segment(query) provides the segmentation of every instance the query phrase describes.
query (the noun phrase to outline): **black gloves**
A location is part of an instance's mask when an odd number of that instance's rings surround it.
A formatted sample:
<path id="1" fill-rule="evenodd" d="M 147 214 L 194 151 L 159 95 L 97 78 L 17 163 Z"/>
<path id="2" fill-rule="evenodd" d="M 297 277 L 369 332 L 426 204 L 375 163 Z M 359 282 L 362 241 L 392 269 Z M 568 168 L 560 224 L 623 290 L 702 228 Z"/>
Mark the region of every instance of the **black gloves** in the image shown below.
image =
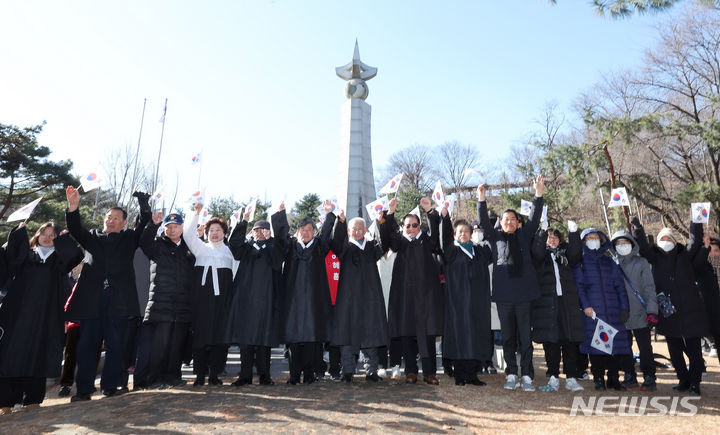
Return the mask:
<path id="1" fill-rule="evenodd" d="M 624 324 L 629 318 L 629 311 L 627 310 L 621 310 L 620 313 L 620 322 Z"/>
<path id="2" fill-rule="evenodd" d="M 631 220 L 631 225 L 635 228 L 642 228 L 642 224 L 640 222 L 638 217 L 636 216 L 634 216 Z"/>
<path id="3" fill-rule="evenodd" d="M 153 213 L 149 203 L 150 194 L 144 192 L 138 191 L 134 191 L 132 196 L 137 198 L 139 207 L 141 213 Z"/>

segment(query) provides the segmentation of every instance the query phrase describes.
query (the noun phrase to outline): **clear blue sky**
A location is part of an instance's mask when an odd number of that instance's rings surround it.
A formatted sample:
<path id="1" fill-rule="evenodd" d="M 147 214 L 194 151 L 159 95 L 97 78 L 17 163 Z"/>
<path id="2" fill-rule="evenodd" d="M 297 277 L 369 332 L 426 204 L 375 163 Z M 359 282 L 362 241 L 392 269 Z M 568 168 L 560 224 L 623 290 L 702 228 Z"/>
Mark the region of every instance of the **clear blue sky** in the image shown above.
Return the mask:
<path id="1" fill-rule="evenodd" d="M 544 0 L 471 1 L 459 2 L 411 1 L 291 1 L 47 1 L 1 3 L 0 122 L 23 126 L 48 121 L 40 142 L 51 147 L 55 159 L 72 158 L 78 175 L 94 170 L 112 146 L 136 145 L 143 99 L 148 99 L 142 144 L 144 160 L 154 162 L 160 137 L 160 119 L 164 98 L 169 98 L 161 176 L 172 187 L 177 172 L 182 178 L 181 197 L 197 184 L 196 168 L 190 166 L 191 155 L 204 151 L 203 180 L 209 196 L 232 195 L 241 201 L 253 196 L 294 200 L 311 191 L 326 197 L 334 195 L 339 154 L 340 118 L 344 82 L 335 76 L 333 68 L 351 61 L 354 42 L 358 37 L 362 61 L 379 69 L 377 77 L 368 82 L 373 110 L 372 131 L 373 158 L 377 173 L 393 152 L 413 143 L 435 145 L 451 139 L 477 146 L 485 158 L 493 161 L 506 157 L 509 147 L 527 137 L 547 101 L 556 100 L 565 111 L 577 96 L 599 80 L 603 72 L 638 66 L 644 49 L 654 45 L 654 24 L 672 17 L 680 11 L 616 21 L 595 16 L 588 0 L 562 0 L 554 7 Z"/>

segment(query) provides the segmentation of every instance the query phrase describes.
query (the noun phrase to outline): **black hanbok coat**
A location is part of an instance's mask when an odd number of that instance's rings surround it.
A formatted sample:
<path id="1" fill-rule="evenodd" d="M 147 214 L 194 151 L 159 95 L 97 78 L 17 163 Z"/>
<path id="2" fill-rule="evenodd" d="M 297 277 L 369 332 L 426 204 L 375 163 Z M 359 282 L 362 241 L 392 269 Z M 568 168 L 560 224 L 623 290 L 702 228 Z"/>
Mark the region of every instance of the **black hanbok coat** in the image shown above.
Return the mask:
<path id="1" fill-rule="evenodd" d="M 280 343 L 279 330 L 279 315 L 280 289 L 283 254 L 281 247 L 275 243 L 273 238 L 262 241 L 249 240 L 245 237 L 248 223 L 242 220 L 236 226 L 230 236 L 229 245 L 235 259 L 240 262 L 234 281 L 234 295 L 230 305 L 225 336 L 226 343 L 231 344 L 274 347 Z M 279 229 L 284 234 L 288 232 L 287 228 Z"/>
<path id="2" fill-rule="evenodd" d="M 8 293 L 0 307 L 0 377 L 37 377 L 42 378 L 59 376 L 63 357 L 64 335 L 63 309 L 70 287 L 68 273 L 83 260 L 83 253 L 69 234 L 59 236 L 54 240 L 55 251 L 43 261 L 41 257 L 29 247 L 28 235 L 24 227 L 10 232 L 6 255 L 10 273 L 13 277 L 8 286 Z"/>
<path id="3" fill-rule="evenodd" d="M 271 217 L 275 238 L 275 243 L 279 243 L 284 253 L 283 282 L 281 304 L 281 341 L 287 344 L 294 343 L 328 342 L 331 323 L 331 299 L 326 269 L 325 258 L 329 250 L 329 246 L 335 215 L 331 213 L 328 214 L 322 228 L 320 236 L 316 236 L 311 242 L 309 246 L 303 247 L 295 237 L 290 237 L 287 231 L 281 232 L 289 227 L 285 211 L 280 211 Z"/>
<path id="4" fill-rule="evenodd" d="M 387 246 L 397 254 L 394 264 L 389 298 L 388 317 L 389 334 L 391 338 L 406 337 L 417 337 L 419 349 L 422 358 L 435 356 L 435 349 L 427 349 L 426 340 L 427 336 L 441 336 L 443 332 L 443 294 L 441 288 L 439 266 L 432 255 L 439 251 L 439 215 L 434 209 L 428 213 L 430 228 L 429 233 L 424 231 L 416 238 L 409 240 L 401 233 L 393 214 L 387 214 L 380 226 L 380 232 L 383 246 Z"/>
<path id="5" fill-rule="evenodd" d="M 443 358 L 454 360 L 490 360 L 491 338 L 491 311 L 489 266 L 492 262 L 492 252 L 488 245 L 474 245 L 470 254 L 455 243 L 450 216 L 444 216 L 440 228 L 445 275 L 443 351 Z"/>
<path id="6" fill-rule="evenodd" d="M 184 223 L 183 238 L 196 259 L 192 276 L 191 295 L 192 319 L 191 323 L 193 348 L 197 349 L 212 345 L 217 346 L 226 344 L 224 337 L 229 306 L 233 291 L 233 276 L 232 269 L 233 257 L 229 248 L 225 244 L 215 247 L 199 239 L 196 230 L 199 215 L 194 215 Z"/>
<path id="7" fill-rule="evenodd" d="M 377 240 L 366 241 L 363 249 L 349 241 L 346 222 L 338 220 L 335 225 L 331 247 L 340 260 L 340 271 L 336 302 L 333 315 L 333 325 L 331 335 L 331 343 L 336 346 L 351 346 L 355 349 L 378 347 L 388 345 L 389 338 L 385 304 L 377 263 L 383 255 L 383 249 Z"/>

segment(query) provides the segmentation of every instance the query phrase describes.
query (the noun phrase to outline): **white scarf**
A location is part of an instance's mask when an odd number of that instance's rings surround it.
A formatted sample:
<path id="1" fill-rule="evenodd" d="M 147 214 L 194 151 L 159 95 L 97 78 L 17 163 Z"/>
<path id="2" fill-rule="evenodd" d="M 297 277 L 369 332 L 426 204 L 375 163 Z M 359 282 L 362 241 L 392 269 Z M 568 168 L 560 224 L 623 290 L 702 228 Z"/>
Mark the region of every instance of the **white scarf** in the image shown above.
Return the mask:
<path id="1" fill-rule="evenodd" d="M 47 247 L 39 246 L 39 245 L 34 248 L 35 251 L 38 255 L 43 263 L 45 263 L 46 259 L 55 251 L 54 245 L 53 247 Z"/>
<path id="2" fill-rule="evenodd" d="M 303 249 L 306 249 L 312 245 L 314 241 L 314 239 L 313 237 L 307 244 L 303 243 L 299 238 L 297 241 Z"/>
<path id="3" fill-rule="evenodd" d="M 366 244 L 366 240 L 363 238 L 361 243 L 351 237 L 349 237 L 349 242 L 355 245 L 362 250 L 364 250 Z"/>
<path id="4" fill-rule="evenodd" d="M 556 257 L 554 253 L 551 253 L 552 262 L 553 264 L 555 277 L 556 285 L 556 292 L 558 296 L 562 296 L 562 290 L 560 278 L 559 273 L 559 269 L 557 264 Z"/>
<path id="5" fill-rule="evenodd" d="M 422 230 L 420 230 L 416 236 L 414 238 L 403 233 L 403 236 L 410 242 L 412 242 L 414 240 L 419 240 L 422 234 Z"/>

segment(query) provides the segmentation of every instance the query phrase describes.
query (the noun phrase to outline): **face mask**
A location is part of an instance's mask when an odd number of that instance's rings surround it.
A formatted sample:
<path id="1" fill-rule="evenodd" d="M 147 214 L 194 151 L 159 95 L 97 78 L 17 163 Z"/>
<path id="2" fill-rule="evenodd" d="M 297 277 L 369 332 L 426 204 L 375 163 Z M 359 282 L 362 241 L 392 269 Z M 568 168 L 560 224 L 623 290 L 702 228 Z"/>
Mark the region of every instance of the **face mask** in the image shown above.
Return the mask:
<path id="1" fill-rule="evenodd" d="M 666 252 L 669 252 L 674 249 L 675 245 L 675 243 L 671 241 L 659 241 L 658 243 L 657 241 L 658 248 L 659 247 Z"/>
<path id="2" fill-rule="evenodd" d="M 484 238 L 484 234 L 481 232 L 474 232 L 471 237 L 471 239 L 474 243 L 478 244 L 482 242 Z"/>
<path id="3" fill-rule="evenodd" d="M 589 240 L 586 242 L 586 246 L 591 250 L 597 250 L 600 248 L 601 244 L 602 243 L 598 240 Z"/>
<path id="4" fill-rule="evenodd" d="M 632 245 L 626 244 L 616 245 L 616 250 L 618 254 L 624 256 L 629 255 L 632 251 Z"/>

